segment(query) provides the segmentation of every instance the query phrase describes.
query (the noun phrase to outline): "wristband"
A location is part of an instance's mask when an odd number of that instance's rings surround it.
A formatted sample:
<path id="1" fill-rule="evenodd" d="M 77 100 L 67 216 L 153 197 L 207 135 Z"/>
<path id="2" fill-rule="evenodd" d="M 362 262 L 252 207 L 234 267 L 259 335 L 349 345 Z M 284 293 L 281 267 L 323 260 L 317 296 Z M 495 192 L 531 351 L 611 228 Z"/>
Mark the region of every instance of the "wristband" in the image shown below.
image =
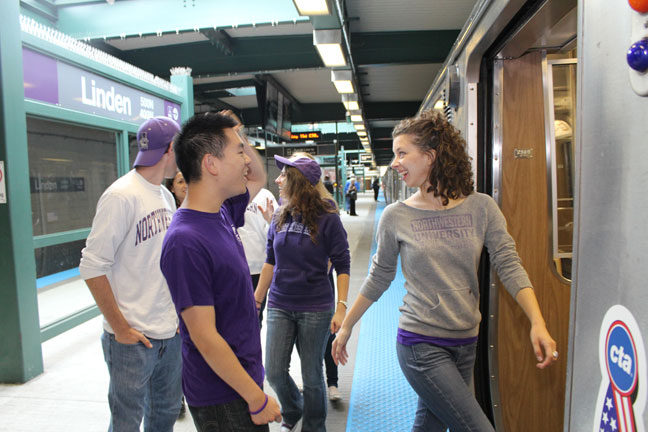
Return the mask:
<path id="1" fill-rule="evenodd" d="M 255 411 L 249 411 L 249 414 L 252 415 L 257 415 L 263 411 L 266 407 L 268 403 L 268 395 L 264 393 L 265 397 L 265 400 L 263 404 L 259 410 Z"/>
<path id="2" fill-rule="evenodd" d="M 340 303 L 345 306 L 346 309 L 348 309 L 348 306 L 347 301 L 339 300 L 338 299 L 338 303 Z"/>

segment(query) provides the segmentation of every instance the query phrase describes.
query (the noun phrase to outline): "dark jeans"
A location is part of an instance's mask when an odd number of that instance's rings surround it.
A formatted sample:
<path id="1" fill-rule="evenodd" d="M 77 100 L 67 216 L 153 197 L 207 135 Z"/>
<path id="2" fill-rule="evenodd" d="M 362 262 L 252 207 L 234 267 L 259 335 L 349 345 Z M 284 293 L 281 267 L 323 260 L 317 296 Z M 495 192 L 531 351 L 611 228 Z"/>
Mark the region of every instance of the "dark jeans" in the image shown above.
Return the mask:
<path id="1" fill-rule="evenodd" d="M 267 299 L 267 294 L 262 303 L 258 313 L 259 319 L 259 325 L 261 329 L 262 327 L 263 315 L 263 312 L 265 308 Z M 260 274 L 253 274 L 251 276 L 253 288 L 253 292 L 255 290 L 259 280 Z"/>
<path id="2" fill-rule="evenodd" d="M 493 427 L 477 402 L 471 390 L 472 376 L 476 352 L 476 343 L 467 345 L 450 347 L 440 347 L 425 343 L 408 346 L 397 343 L 397 354 L 400 366 L 407 380 L 419 397 L 415 420 L 411 432 L 445 432 L 448 428 L 454 432 L 495 432 Z"/>
<path id="3" fill-rule="evenodd" d="M 378 201 L 379 189 L 380 188 L 375 188 L 373 189 L 374 191 L 374 200 L 377 201 Z"/>
<path id="4" fill-rule="evenodd" d="M 297 312 L 268 307 L 268 324 L 266 344 L 265 363 L 267 380 L 275 391 L 280 402 L 284 422 L 291 425 L 295 424 L 303 417 L 302 432 L 326 432 L 325 422 L 327 411 L 326 391 L 322 363 L 333 311 Z M 289 373 L 292 350 L 297 343 L 300 358 L 303 384 L 303 397 Z"/>
<path id="5" fill-rule="evenodd" d="M 324 359 L 325 363 L 326 375 L 327 387 L 333 386 L 338 387 L 338 367 L 333 360 L 331 352 L 332 348 L 332 344 L 335 339 L 336 335 L 334 334 L 330 334 L 328 340 L 325 353 Z"/>
<path id="6" fill-rule="evenodd" d="M 249 408 L 247 404 L 242 398 L 235 401 L 224 404 L 200 407 L 190 406 L 189 407 L 195 425 L 198 432 L 269 432 L 269 425 L 258 425 L 254 424 L 249 413 Z"/>
<path id="7" fill-rule="evenodd" d="M 356 200 L 354 199 L 350 199 L 350 210 L 349 214 L 352 215 L 357 215 L 356 210 Z"/>

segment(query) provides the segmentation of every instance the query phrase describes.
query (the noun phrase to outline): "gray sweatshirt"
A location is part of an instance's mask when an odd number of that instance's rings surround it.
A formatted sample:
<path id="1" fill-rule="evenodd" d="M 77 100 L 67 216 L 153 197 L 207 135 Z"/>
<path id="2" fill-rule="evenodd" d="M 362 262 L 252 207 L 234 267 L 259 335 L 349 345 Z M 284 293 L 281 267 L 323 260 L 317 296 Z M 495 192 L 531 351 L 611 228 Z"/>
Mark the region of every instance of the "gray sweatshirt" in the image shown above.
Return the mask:
<path id="1" fill-rule="evenodd" d="M 411 207 L 399 201 L 386 207 L 379 222 L 377 233 L 377 251 L 373 258 L 370 272 L 361 289 L 361 295 L 375 302 L 389 287 L 395 276 L 399 253 L 407 292 L 403 299 L 399 327 L 404 330 L 422 335 L 445 338 L 469 338 L 477 335 L 481 316 L 479 309 L 479 289 L 477 273 L 482 250 L 485 245 L 498 275 L 508 292 L 514 297 L 520 289 L 532 286 L 515 248 L 515 243 L 507 231 L 505 218 L 491 196 L 479 193 L 472 193 L 458 206 L 445 210 L 424 210 Z"/>

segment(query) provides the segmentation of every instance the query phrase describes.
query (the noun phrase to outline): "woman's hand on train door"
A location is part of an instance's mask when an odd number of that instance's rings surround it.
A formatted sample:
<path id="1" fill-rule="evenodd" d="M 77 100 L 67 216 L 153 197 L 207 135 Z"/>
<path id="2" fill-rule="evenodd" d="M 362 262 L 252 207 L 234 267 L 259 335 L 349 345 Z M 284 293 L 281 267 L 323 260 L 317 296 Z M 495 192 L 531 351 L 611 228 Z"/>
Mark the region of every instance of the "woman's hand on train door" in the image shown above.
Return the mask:
<path id="1" fill-rule="evenodd" d="M 536 366 L 540 369 L 543 369 L 550 365 L 558 359 L 558 352 L 556 349 L 556 343 L 549 333 L 546 327 L 543 323 L 540 323 L 532 325 L 530 333 L 530 338 L 536 358 L 538 362 Z"/>
<path id="2" fill-rule="evenodd" d="M 348 360 L 348 354 L 346 346 L 350 336 L 352 332 L 352 328 L 342 327 L 337 333 L 334 341 L 333 342 L 331 351 L 332 357 L 336 365 L 345 365 Z"/>

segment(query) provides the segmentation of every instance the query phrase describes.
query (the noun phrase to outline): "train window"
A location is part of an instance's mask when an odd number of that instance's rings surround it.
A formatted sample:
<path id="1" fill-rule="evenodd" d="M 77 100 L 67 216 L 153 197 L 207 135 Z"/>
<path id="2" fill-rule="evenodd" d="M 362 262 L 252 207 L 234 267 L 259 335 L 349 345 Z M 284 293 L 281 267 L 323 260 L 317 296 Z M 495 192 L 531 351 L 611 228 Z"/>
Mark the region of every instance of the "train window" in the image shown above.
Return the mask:
<path id="1" fill-rule="evenodd" d="M 576 72 L 577 66 L 576 59 L 552 58 L 548 56 L 545 78 L 545 103 L 548 108 L 546 112 L 546 134 L 550 150 L 550 156 L 548 160 L 548 168 L 551 173 L 551 184 L 552 226 L 553 230 L 552 241 L 553 260 L 555 264 L 557 273 L 566 280 L 571 280 L 572 246 L 574 219 L 574 197 L 575 183 L 574 160 L 574 132 L 576 117 Z"/>
<path id="2" fill-rule="evenodd" d="M 98 199 L 103 191 L 117 178 L 116 133 L 28 117 L 27 124 L 29 168 L 33 231 L 35 236 L 57 233 L 86 228 L 91 226 Z"/>

